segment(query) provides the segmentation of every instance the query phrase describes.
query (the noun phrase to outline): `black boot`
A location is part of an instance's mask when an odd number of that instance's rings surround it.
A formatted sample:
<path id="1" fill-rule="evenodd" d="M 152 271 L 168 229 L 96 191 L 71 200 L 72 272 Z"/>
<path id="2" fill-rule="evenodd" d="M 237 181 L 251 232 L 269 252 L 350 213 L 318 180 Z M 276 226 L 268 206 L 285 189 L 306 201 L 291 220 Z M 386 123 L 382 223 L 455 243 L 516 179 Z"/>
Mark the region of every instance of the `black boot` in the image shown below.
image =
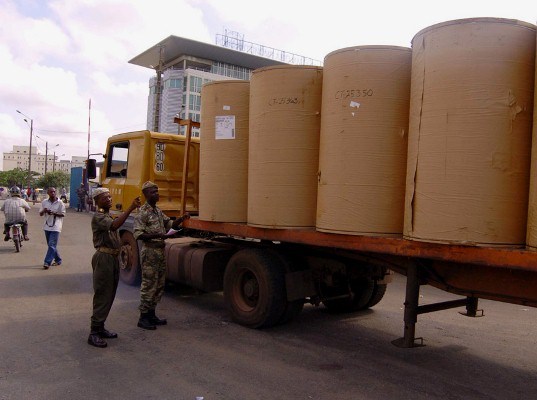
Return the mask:
<path id="1" fill-rule="evenodd" d="M 118 334 L 114 332 L 109 331 L 103 327 L 98 333 L 99 337 L 103 339 L 113 339 L 118 337 Z"/>
<path id="2" fill-rule="evenodd" d="M 147 312 L 145 313 L 141 313 L 140 316 L 137 326 L 144 329 L 151 330 L 155 330 L 156 328 L 155 324 L 150 320 L 149 313 Z"/>
<path id="3" fill-rule="evenodd" d="M 167 324 L 167 320 L 165 319 L 160 319 L 155 313 L 155 309 L 153 309 L 148 311 L 149 320 L 155 325 L 165 325 Z"/>
<path id="4" fill-rule="evenodd" d="M 101 338 L 97 332 L 91 332 L 88 338 L 87 343 L 95 347 L 102 348 L 108 347 L 106 341 Z"/>

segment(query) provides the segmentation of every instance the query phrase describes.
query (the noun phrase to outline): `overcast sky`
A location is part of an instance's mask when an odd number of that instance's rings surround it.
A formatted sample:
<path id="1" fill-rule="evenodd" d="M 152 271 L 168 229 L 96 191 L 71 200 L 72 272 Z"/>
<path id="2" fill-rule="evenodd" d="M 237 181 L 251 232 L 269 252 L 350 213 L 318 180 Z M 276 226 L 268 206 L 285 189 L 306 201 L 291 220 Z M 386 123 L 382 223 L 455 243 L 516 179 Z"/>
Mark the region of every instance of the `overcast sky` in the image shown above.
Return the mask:
<path id="1" fill-rule="evenodd" d="M 451 1 L 387 0 L 381 1 L 335 0 L 326 1 L 284 0 L 259 1 L 246 0 L 0 0 L 0 153 L 11 151 L 14 145 L 29 145 L 30 130 L 19 110 L 33 119 L 35 137 L 33 142 L 44 155 L 47 141 L 49 150 L 64 159 L 88 153 L 88 102 L 92 100 L 90 153 L 104 152 L 107 137 L 116 133 L 145 129 L 149 78 L 155 73 L 150 69 L 132 65 L 128 61 L 170 35 L 174 35 L 214 44 L 216 36 L 226 30 L 239 32 L 245 40 L 323 61 L 325 56 L 332 51 L 351 46 L 380 44 L 411 47 L 411 39 L 418 31 L 436 23 L 463 18 L 486 17 L 510 18 L 537 24 L 537 2 L 533 0 L 514 1 L 480 0 Z"/>

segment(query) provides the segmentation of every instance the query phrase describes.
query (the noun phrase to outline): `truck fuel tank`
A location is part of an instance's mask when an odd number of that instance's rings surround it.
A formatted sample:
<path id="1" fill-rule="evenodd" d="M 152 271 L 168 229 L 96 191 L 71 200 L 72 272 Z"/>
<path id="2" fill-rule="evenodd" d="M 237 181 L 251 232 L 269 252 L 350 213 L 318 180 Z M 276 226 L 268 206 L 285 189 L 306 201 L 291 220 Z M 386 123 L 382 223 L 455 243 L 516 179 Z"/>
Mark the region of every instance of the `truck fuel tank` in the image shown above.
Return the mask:
<path id="1" fill-rule="evenodd" d="M 234 246 L 212 241 L 190 238 L 186 238 L 169 239 L 166 244 L 165 252 L 167 268 L 167 280 L 173 282 L 184 284 L 206 292 L 220 291 L 223 290 L 223 279 L 225 267 L 233 254 L 236 250 Z"/>

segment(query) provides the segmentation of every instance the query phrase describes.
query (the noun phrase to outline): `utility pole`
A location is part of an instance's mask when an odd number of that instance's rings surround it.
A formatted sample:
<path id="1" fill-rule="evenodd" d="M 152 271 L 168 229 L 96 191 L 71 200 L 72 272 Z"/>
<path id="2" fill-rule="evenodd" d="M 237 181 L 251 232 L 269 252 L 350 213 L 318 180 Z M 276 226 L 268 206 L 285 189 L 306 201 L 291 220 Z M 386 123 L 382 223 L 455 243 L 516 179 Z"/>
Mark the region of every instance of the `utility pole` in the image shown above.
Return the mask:
<path id="1" fill-rule="evenodd" d="M 55 144 L 57 145 L 53 146 L 54 151 L 53 160 L 53 172 L 55 172 L 56 157 L 55 153 L 56 151 L 56 147 L 60 146 L 58 145 L 60 144 Z"/>
<path id="2" fill-rule="evenodd" d="M 164 45 L 159 45 L 159 61 L 158 66 L 154 69 L 156 69 L 156 79 L 155 96 L 154 109 L 153 132 L 159 132 L 160 117 L 161 99 L 162 72 L 164 57 Z"/>
<path id="3" fill-rule="evenodd" d="M 46 176 L 47 171 L 48 159 L 48 142 L 46 142 L 46 146 L 45 159 L 45 166 L 44 173 Z"/>
<path id="4" fill-rule="evenodd" d="M 28 171 L 28 180 L 27 185 L 30 186 L 32 177 L 31 172 L 32 149 L 33 126 L 33 119 L 25 115 L 25 114 L 18 110 L 16 110 L 16 112 L 26 117 L 24 121 L 28 123 L 28 118 L 30 121 L 30 135 L 29 150 Z"/>

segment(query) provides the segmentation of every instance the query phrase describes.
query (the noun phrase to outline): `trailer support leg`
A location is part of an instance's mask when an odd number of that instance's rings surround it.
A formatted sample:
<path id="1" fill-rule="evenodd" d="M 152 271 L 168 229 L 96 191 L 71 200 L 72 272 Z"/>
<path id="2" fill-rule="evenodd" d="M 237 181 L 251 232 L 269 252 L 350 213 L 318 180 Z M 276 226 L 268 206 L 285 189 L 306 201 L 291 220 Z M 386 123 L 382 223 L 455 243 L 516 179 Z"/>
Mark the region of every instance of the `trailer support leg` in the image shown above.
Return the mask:
<path id="1" fill-rule="evenodd" d="M 407 270 L 406 292 L 404 306 L 404 336 L 391 342 L 397 347 L 406 348 L 419 347 L 423 346 L 423 338 L 415 338 L 415 329 L 418 315 L 421 314 L 465 306 L 467 311 L 460 313 L 466 316 L 473 317 L 483 316 L 483 310 L 478 310 L 478 298 L 471 296 L 461 299 L 423 305 L 419 306 L 420 279 L 418 265 L 410 265 Z M 477 315 L 479 311 L 481 315 Z"/>
<path id="2" fill-rule="evenodd" d="M 392 341 L 393 344 L 398 347 L 407 348 L 423 346 L 423 339 L 419 337 L 420 343 L 416 344 L 415 331 L 415 326 L 417 321 L 419 298 L 420 282 L 419 280 L 418 265 L 410 265 L 407 271 L 406 292 L 406 298 L 404 304 L 405 308 L 404 313 L 404 337 Z"/>
<path id="3" fill-rule="evenodd" d="M 483 317 L 484 315 L 484 310 L 482 309 L 478 309 L 478 300 L 480 300 L 476 297 L 467 297 L 466 302 L 466 312 L 460 312 L 461 315 L 464 315 L 470 317 Z"/>

